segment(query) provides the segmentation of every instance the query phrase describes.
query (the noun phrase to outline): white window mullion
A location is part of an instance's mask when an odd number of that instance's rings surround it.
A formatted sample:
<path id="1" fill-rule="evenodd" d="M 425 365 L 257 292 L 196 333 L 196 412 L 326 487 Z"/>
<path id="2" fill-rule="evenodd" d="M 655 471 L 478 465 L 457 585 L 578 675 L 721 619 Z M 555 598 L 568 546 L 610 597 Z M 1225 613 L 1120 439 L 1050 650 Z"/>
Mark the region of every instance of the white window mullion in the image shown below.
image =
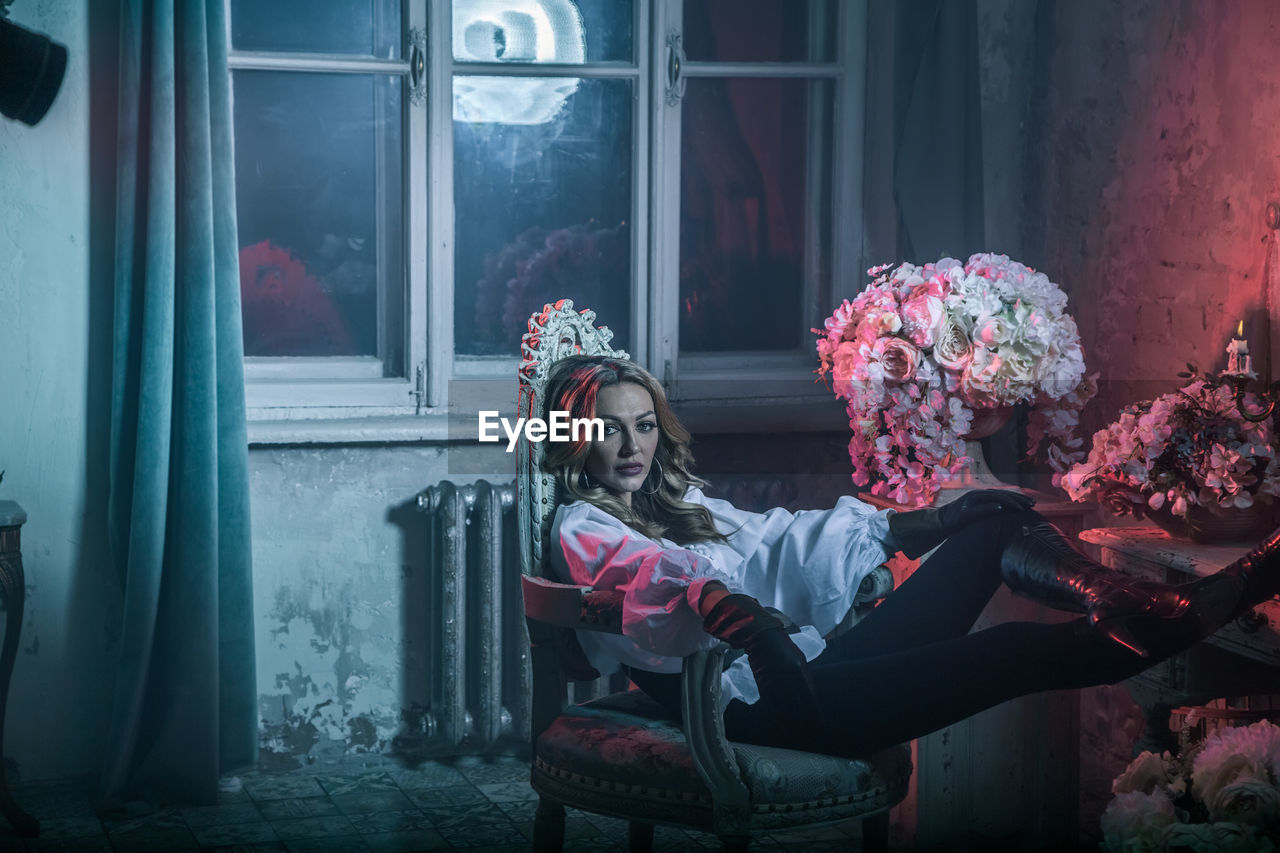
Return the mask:
<path id="1" fill-rule="evenodd" d="M 681 109 L 680 102 L 670 103 L 668 88 L 668 66 L 673 40 L 680 36 L 683 10 L 683 0 L 655 0 L 649 55 L 650 102 L 652 106 L 651 207 L 650 273 L 648 284 L 638 295 L 648 300 L 648 366 L 667 386 L 668 396 L 679 399 L 677 367 L 678 354 L 680 217 L 681 201 L 680 165 Z"/>
<path id="2" fill-rule="evenodd" d="M 448 384 L 453 374 L 454 328 L 454 232 L 453 131 L 452 120 L 453 86 L 452 13 L 451 4 L 442 0 L 427 3 L 427 135 L 424 141 L 427 154 L 428 186 L 428 240 L 423 247 L 427 257 L 428 283 L 426 343 L 427 403 L 432 408 L 447 405 Z"/>
<path id="3" fill-rule="evenodd" d="M 431 95 L 429 73 L 420 85 L 426 90 L 426 101 L 415 104 L 412 92 L 407 91 L 404 108 L 407 116 L 404 145 L 405 173 L 407 184 L 405 220 L 406 228 L 405 262 L 409 288 L 407 301 L 408 321 L 405 325 L 407 376 L 420 414 L 423 407 L 432 405 L 427 374 L 428 355 L 427 351 L 429 310 L 428 289 L 432 283 L 429 268 L 428 163 L 424 153 L 430 147 L 428 113 Z M 405 46 L 410 63 L 414 61 L 414 46 L 423 51 L 424 63 L 429 59 L 429 43 L 425 43 L 428 23 L 426 10 L 420 2 L 408 3 L 407 31 L 410 35 Z M 410 81 L 414 77 L 411 66 Z"/>
<path id="4" fill-rule="evenodd" d="M 814 227 L 819 223 L 825 223 L 834 235 L 834 223 L 828 219 L 834 216 L 835 187 L 831 187 L 830 194 L 832 210 L 822 211 L 822 206 L 827 199 L 825 191 L 831 178 L 831 172 L 814 168 L 814 164 L 823 163 L 829 168 L 834 151 L 827 147 L 832 116 L 828 102 L 819 96 L 828 80 L 820 78 L 808 81 L 810 108 L 807 117 L 807 147 L 806 154 L 808 165 L 805 176 L 806 190 L 806 217 L 811 227 L 806 227 L 803 251 L 802 308 L 806 316 L 819 316 L 819 312 L 829 309 L 819 305 L 820 297 L 819 277 L 825 264 L 822 228 Z M 836 267 L 829 273 L 834 278 L 840 268 Z"/>
<path id="5" fill-rule="evenodd" d="M 651 363 L 648 330 L 651 324 L 650 303 L 648 298 L 650 266 L 650 207 L 651 163 L 650 152 L 651 112 L 650 108 L 651 76 L 644 71 L 645 58 L 650 55 L 650 0 L 636 0 L 633 21 L 633 58 L 640 71 L 634 78 L 632 160 L 633 164 L 632 203 L 632 292 L 630 342 L 630 356 L 640 364 Z"/>
<path id="6" fill-rule="evenodd" d="M 833 181 L 833 258 L 832 304 L 820 314 L 830 313 L 841 299 L 854 297 L 864 286 L 865 233 L 863 203 L 867 4 L 866 0 L 847 0 L 839 4 L 839 37 L 836 48 L 843 72 L 836 84 L 832 173 Z"/>

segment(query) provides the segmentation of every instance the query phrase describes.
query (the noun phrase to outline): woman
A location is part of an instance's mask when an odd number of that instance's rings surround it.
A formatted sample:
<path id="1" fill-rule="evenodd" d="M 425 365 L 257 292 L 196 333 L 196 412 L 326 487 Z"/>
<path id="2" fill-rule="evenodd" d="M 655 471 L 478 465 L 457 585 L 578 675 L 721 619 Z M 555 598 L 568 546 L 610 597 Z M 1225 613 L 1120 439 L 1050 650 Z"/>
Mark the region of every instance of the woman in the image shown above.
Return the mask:
<path id="1" fill-rule="evenodd" d="M 636 684 L 678 717 L 680 657 L 722 641 L 745 652 L 722 675 L 725 729 L 730 739 L 855 757 L 931 732 L 1010 698 L 1045 690 L 1118 682 L 1196 642 L 1280 589 L 1280 531 L 1238 562 L 1210 577 L 1178 587 L 1130 578 L 1085 559 L 1015 491 L 974 491 L 945 506 L 905 512 L 879 511 L 849 496 L 827 511 L 750 513 L 704 495 L 690 468 L 689 435 L 674 416 L 656 379 L 631 361 L 577 355 L 556 363 L 547 382 L 546 408 L 604 420 L 604 440 L 548 443 L 542 467 L 556 475 L 564 498 L 552 528 L 552 567 L 565 581 L 625 591 L 622 636 L 579 631 L 579 641 L 592 664 L 603 674 L 625 665 Z M 915 573 L 852 629 L 830 642 L 823 639 L 845 615 L 862 578 L 898 550 L 915 559 L 936 548 Z M 1059 624 L 1007 623 L 969 634 L 980 612 L 1003 582 L 1020 594 L 1085 617 Z M 799 626 L 788 631 L 777 610 Z"/>

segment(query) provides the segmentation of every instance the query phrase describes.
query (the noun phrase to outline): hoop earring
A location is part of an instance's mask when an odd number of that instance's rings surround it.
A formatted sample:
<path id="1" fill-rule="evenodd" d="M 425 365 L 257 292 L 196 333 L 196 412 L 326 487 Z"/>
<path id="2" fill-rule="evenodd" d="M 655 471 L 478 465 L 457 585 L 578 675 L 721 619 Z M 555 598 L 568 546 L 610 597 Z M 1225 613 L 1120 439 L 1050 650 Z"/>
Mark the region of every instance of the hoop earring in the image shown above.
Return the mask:
<path id="1" fill-rule="evenodd" d="M 648 491 L 642 490 L 642 494 L 651 495 L 655 494 L 660 490 L 663 478 L 663 471 L 660 460 L 655 456 L 653 461 L 658 469 L 658 476 L 653 489 Z"/>

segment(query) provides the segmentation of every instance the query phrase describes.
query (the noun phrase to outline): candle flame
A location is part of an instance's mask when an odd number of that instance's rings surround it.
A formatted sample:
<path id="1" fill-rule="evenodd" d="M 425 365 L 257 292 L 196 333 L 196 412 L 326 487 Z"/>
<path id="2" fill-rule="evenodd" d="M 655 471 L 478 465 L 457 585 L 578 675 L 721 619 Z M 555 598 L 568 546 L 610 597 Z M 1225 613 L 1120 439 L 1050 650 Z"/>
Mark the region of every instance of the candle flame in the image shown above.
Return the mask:
<path id="1" fill-rule="evenodd" d="M 1241 338 L 1243 337 L 1243 319 L 1238 324 L 1236 335 L 1236 337 Z"/>

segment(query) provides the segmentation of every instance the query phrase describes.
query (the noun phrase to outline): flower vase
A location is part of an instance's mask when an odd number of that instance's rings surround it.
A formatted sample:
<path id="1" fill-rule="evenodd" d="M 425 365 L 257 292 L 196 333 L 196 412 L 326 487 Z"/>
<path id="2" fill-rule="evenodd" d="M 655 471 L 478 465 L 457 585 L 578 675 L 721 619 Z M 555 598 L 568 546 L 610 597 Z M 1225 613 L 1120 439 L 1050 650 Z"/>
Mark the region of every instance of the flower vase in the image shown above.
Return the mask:
<path id="1" fill-rule="evenodd" d="M 965 443 L 965 453 L 973 461 L 958 474 L 941 485 L 940 490 L 964 490 L 1017 487 L 1000 481 L 987 465 L 981 440 L 996 433 L 1008 423 L 1014 410 L 1011 405 L 992 408 L 975 409 L 970 429 L 960 437 Z M 939 504 L 950 501 L 938 500 Z"/>
<path id="2" fill-rule="evenodd" d="M 1146 514 L 1159 527 L 1173 538 L 1203 544 L 1248 544 L 1255 543 L 1271 532 L 1274 526 L 1274 507 L 1270 504 L 1258 502 L 1246 508 L 1225 508 L 1215 505 L 1204 506 L 1194 505 L 1188 506 L 1186 516 L 1175 516 L 1165 506 L 1158 510 L 1147 510 Z"/>

